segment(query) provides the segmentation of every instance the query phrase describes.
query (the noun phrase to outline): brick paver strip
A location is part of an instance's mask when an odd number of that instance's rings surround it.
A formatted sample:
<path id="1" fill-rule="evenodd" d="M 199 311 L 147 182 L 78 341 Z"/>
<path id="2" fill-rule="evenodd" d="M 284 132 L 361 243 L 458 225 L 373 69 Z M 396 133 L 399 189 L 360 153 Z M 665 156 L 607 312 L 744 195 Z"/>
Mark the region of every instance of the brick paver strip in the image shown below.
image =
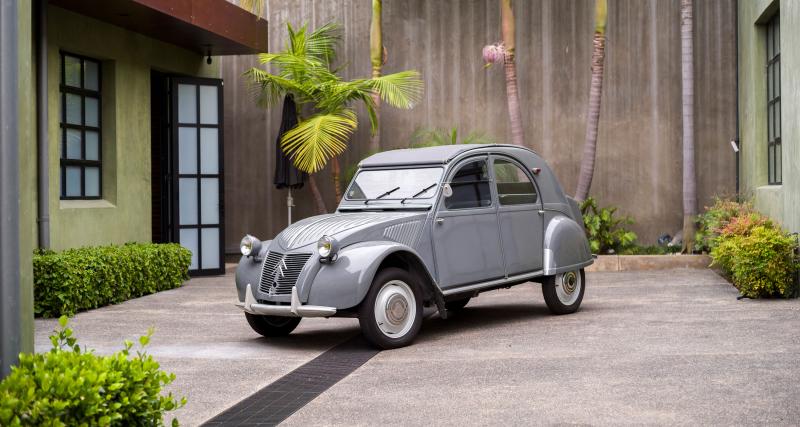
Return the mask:
<path id="1" fill-rule="evenodd" d="M 322 393 L 357 369 L 377 354 L 379 350 L 373 348 L 359 335 L 334 347 L 267 386 L 208 421 L 203 426 L 275 426 L 310 402 Z"/>

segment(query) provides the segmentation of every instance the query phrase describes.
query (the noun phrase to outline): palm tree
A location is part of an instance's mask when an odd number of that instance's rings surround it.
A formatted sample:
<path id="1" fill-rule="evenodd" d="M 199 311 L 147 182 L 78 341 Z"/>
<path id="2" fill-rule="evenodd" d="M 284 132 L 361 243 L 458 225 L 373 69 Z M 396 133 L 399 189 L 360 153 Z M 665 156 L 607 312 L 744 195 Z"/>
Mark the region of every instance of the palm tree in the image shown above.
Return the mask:
<path id="1" fill-rule="evenodd" d="M 483 58 L 489 64 L 502 60 L 504 65 L 506 81 L 507 97 L 508 108 L 512 134 L 512 144 L 524 146 L 524 139 L 517 81 L 515 61 L 515 24 L 511 0 L 500 0 L 501 10 L 501 17 L 502 43 L 483 47 Z"/>
<path id="2" fill-rule="evenodd" d="M 382 72 L 382 66 L 385 62 L 384 55 L 384 49 L 382 37 L 382 21 L 381 17 L 382 9 L 382 0 L 372 0 L 372 18 L 370 28 L 370 55 L 372 70 L 372 78 L 380 77 Z M 368 151 L 374 153 L 380 151 L 380 131 L 372 133 Z M 376 121 L 380 124 L 380 99 L 378 95 L 374 94 L 373 99 L 376 117 Z"/>
<path id="3" fill-rule="evenodd" d="M 577 188 L 575 194 L 575 199 L 580 202 L 584 201 L 588 196 L 593 176 L 595 160 L 601 101 L 604 66 L 607 12 L 607 0 L 596 0 L 596 7 L 595 31 L 593 38 L 593 47 L 591 71 L 591 80 L 584 149 Z"/>
<path id="4" fill-rule="evenodd" d="M 337 199 L 341 197 L 337 157 L 347 148 L 347 143 L 358 125 L 357 116 L 349 104 L 360 101 L 366 106 L 373 134 L 377 129 L 374 96 L 397 108 L 410 109 L 421 99 L 423 85 L 418 72 L 411 70 L 365 79 L 343 80 L 330 68 L 335 56 L 335 46 L 340 38 L 338 25 L 329 23 L 310 33 L 305 25 L 297 30 L 287 23 L 288 39 L 283 52 L 258 54 L 258 60 L 262 65 L 276 68 L 275 74 L 256 66 L 244 73 L 254 84 L 259 105 L 269 109 L 286 94 L 292 94 L 298 109 L 298 123 L 296 127 L 286 132 L 281 139 L 281 147 L 293 160 L 298 169 L 314 174 L 324 168 L 329 160 L 334 159 L 333 175 Z"/>
<path id="5" fill-rule="evenodd" d="M 681 14 L 681 53 L 682 97 L 682 134 L 683 148 L 682 152 L 683 162 L 683 244 L 682 251 L 690 254 L 693 250 L 695 231 L 695 219 L 697 212 L 694 140 L 694 128 L 693 99 L 694 91 L 693 68 L 693 0 L 681 0 L 680 10 Z"/>

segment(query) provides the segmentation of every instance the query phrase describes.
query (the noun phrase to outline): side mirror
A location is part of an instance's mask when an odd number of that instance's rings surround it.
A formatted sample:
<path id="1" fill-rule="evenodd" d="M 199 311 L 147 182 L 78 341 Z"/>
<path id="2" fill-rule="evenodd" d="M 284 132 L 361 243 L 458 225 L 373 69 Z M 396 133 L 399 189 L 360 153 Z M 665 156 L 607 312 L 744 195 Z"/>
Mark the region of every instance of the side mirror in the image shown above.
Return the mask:
<path id="1" fill-rule="evenodd" d="M 452 196 L 453 195 L 453 191 L 451 186 L 449 185 L 451 184 L 444 184 L 442 189 L 443 191 L 442 192 L 445 198 L 448 198 Z"/>

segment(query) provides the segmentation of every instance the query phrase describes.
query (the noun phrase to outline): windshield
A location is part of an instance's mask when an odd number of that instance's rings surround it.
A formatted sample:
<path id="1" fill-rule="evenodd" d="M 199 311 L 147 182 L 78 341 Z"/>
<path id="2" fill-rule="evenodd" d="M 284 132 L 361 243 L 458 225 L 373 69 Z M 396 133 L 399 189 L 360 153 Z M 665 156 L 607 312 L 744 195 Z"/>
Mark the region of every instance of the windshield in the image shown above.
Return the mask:
<path id="1" fill-rule="evenodd" d="M 358 173 L 347 192 L 346 196 L 347 200 L 372 200 L 376 199 L 387 200 L 412 199 L 425 199 L 433 197 L 443 172 L 442 167 L 432 168 L 402 169 L 363 170 Z"/>

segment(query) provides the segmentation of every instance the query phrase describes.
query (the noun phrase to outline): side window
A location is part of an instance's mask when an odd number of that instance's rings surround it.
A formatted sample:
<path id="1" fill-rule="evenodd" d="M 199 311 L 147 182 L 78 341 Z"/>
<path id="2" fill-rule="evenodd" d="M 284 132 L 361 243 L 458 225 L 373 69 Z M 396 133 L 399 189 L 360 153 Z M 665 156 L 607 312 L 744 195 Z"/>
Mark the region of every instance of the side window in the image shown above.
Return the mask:
<path id="1" fill-rule="evenodd" d="M 493 165 L 497 187 L 499 203 L 503 206 L 513 205 L 530 204 L 536 203 L 538 199 L 535 186 L 524 171 L 516 164 L 506 160 L 499 159 L 494 161 Z"/>
<path id="2" fill-rule="evenodd" d="M 455 209 L 462 209 L 486 207 L 491 205 L 490 182 L 486 160 L 481 159 L 469 162 L 461 166 L 450 181 L 450 185 L 453 191 L 453 195 L 445 199 L 445 207 L 450 210 Z"/>

